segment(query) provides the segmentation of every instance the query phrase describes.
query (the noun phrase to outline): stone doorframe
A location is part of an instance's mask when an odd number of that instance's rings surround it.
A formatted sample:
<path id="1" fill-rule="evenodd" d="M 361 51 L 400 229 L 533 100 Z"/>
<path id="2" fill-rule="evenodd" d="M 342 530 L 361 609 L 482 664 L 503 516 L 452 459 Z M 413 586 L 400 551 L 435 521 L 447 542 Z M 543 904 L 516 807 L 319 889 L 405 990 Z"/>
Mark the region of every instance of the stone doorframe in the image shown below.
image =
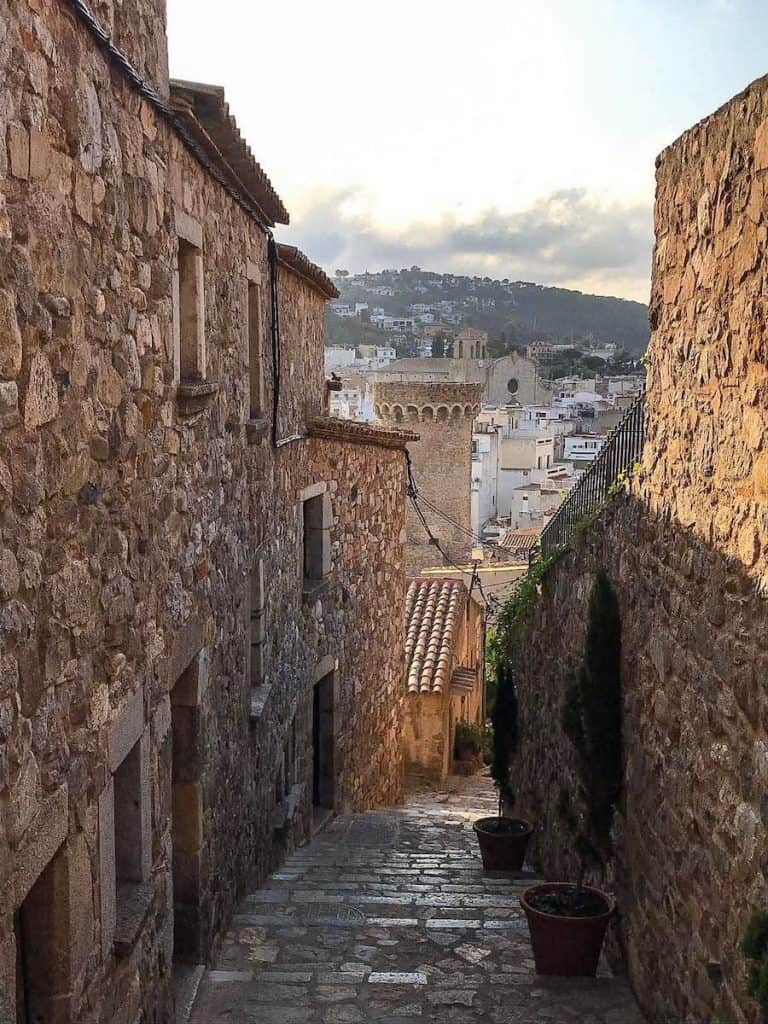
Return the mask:
<path id="1" fill-rule="evenodd" d="M 338 660 L 331 655 L 327 655 L 316 663 L 312 678 L 311 697 L 311 711 L 313 718 L 313 733 L 314 729 L 315 704 L 318 687 L 326 687 L 321 696 L 321 714 L 325 715 L 332 723 L 332 729 L 326 738 L 331 743 L 331 750 L 325 752 L 326 764 L 329 764 L 333 776 L 324 783 L 324 793 L 319 806 L 324 810 L 332 814 L 338 812 L 339 800 L 339 781 L 342 764 L 342 753 L 340 743 L 341 732 L 340 725 L 341 719 L 339 698 L 340 694 Z M 315 766 L 314 735 L 313 737 L 313 758 L 311 767 L 310 792 L 314 805 L 313 789 Z"/>
<path id="2" fill-rule="evenodd" d="M 211 651 L 210 647 L 200 647 L 180 674 L 171 682 L 170 701 L 172 745 L 171 752 L 171 789 L 172 801 L 171 834 L 174 911 L 174 960 L 195 963 L 204 961 L 209 952 L 210 937 L 203 909 L 204 861 L 204 802 L 202 782 L 203 769 L 202 716 L 202 702 L 209 683 Z"/>
<path id="3" fill-rule="evenodd" d="M 24 997 L 17 989 L 20 964 L 23 972 L 24 950 L 17 946 L 17 936 L 22 941 L 23 932 L 34 951 L 36 963 L 26 980 L 30 984 L 26 992 L 31 1010 L 51 1024 L 70 1024 L 74 1019 L 73 990 L 91 949 L 93 933 L 92 902 L 92 879 L 86 843 L 81 833 L 68 838 L 69 812 L 67 787 L 65 783 L 42 802 L 37 814 L 19 839 L 12 857 L 12 868 L 0 890 L 0 1020 L 15 1020 L 17 999 Z M 18 926 L 23 917 L 23 930 Z"/>

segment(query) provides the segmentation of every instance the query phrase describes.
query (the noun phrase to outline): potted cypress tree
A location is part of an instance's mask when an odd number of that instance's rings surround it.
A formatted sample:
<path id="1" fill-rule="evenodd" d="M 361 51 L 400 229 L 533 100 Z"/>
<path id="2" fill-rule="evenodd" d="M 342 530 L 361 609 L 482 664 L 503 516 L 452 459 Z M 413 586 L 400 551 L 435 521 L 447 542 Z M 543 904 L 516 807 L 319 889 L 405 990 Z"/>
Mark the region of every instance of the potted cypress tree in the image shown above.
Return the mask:
<path id="1" fill-rule="evenodd" d="M 610 849 L 610 834 L 615 806 L 620 794 L 622 775 L 621 716 L 621 626 L 618 600 L 605 571 L 600 569 L 590 596 L 584 657 L 578 674 L 568 687 L 563 710 L 563 728 L 575 747 L 588 801 L 588 830 L 595 841 L 583 833 L 578 836 L 577 846 L 582 866 L 578 882 L 543 883 L 526 889 L 520 900 L 528 921 L 537 972 L 541 974 L 569 976 L 595 976 L 608 924 L 616 908 L 612 897 L 598 888 L 583 884 L 588 860 L 603 863 L 598 846 Z"/>
<path id="2" fill-rule="evenodd" d="M 488 817 L 477 820 L 473 826 L 477 837 L 485 870 L 521 870 L 532 828 L 527 821 L 506 816 L 503 812 L 514 807 L 515 797 L 509 782 L 509 759 L 516 749 L 518 738 L 518 705 L 513 675 L 506 660 L 502 658 L 497 665 L 497 686 L 496 699 L 492 715 L 493 735 L 493 754 L 491 773 L 499 794 L 498 814 L 494 817 Z"/>

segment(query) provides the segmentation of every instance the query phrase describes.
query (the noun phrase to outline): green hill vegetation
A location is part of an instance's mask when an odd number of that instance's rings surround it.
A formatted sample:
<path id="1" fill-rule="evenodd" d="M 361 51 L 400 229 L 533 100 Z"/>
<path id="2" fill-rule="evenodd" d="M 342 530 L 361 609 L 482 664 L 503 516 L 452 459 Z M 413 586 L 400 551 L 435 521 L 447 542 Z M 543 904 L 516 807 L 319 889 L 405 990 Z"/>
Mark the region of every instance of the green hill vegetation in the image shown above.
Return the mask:
<path id="1" fill-rule="evenodd" d="M 458 319 L 456 326 L 471 326 L 487 331 L 491 337 L 522 345 L 538 340 L 556 343 L 570 342 L 581 349 L 594 345 L 613 343 L 636 358 L 644 353 L 649 338 L 648 309 L 643 303 L 611 297 L 591 295 L 568 289 L 542 286 L 534 283 L 436 273 L 414 268 L 353 275 L 340 270 L 334 280 L 341 292 L 341 301 L 363 302 L 396 316 L 413 315 L 408 308 L 414 304 L 429 306 L 444 303 L 443 312 L 435 310 L 436 317 L 444 319 L 446 315 Z M 359 330 L 341 318 L 330 315 L 328 344 L 353 343 L 350 336 Z"/>

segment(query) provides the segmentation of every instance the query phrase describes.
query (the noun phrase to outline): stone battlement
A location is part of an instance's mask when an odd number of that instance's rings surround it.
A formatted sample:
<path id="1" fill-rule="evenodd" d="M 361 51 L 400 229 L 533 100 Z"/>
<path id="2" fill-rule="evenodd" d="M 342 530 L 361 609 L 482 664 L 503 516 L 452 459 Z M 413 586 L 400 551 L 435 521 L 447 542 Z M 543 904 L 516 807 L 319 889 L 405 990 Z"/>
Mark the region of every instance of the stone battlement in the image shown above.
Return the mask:
<path id="1" fill-rule="evenodd" d="M 376 382 L 373 389 L 374 407 L 378 418 L 388 423 L 415 422 L 423 423 L 434 422 L 443 422 L 468 418 L 472 420 L 479 414 L 483 385 L 479 383 L 449 382 L 415 382 Z"/>

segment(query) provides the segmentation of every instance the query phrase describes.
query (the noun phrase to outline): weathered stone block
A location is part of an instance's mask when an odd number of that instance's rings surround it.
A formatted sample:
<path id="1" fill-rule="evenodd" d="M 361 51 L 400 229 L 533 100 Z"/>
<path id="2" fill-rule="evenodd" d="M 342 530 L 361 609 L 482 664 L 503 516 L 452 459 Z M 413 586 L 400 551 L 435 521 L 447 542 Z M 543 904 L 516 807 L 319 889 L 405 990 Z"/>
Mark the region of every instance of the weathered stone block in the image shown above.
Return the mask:
<path id="1" fill-rule="evenodd" d="M 31 363 L 24 405 L 24 421 L 27 429 L 33 429 L 52 421 L 58 416 L 59 410 L 58 390 L 49 361 L 43 353 L 39 352 L 34 355 Z"/>
<path id="2" fill-rule="evenodd" d="M 9 379 L 15 379 L 20 374 L 22 363 L 22 337 L 17 318 L 15 297 L 10 291 L 0 288 L 0 376 Z"/>
<path id="3" fill-rule="evenodd" d="M 22 124 L 12 123 L 8 126 L 7 145 L 10 171 L 13 176 L 20 179 L 27 180 L 29 176 L 29 165 L 30 161 L 29 138 L 27 131 Z"/>

